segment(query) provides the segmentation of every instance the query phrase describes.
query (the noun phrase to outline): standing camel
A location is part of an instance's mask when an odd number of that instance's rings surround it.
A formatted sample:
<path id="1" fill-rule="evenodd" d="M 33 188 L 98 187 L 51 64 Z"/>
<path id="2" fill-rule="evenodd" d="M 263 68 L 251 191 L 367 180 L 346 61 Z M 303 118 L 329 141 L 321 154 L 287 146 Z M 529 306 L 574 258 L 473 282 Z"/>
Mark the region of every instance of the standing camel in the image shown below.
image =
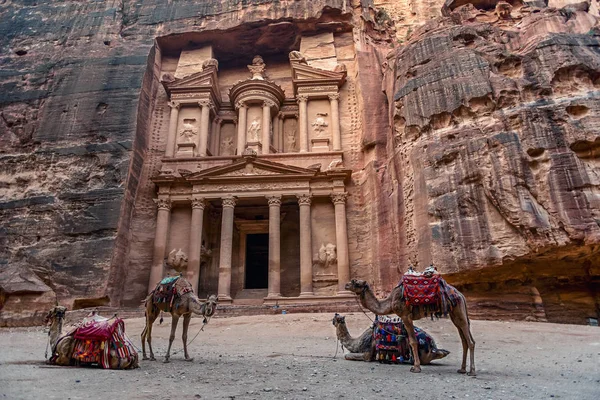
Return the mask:
<path id="1" fill-rule="evenodd" d="M 185 361 L 194 361 L 189 356 L 187 348 L 187 335 L 192 313 L 203 316 L 205 320 L 213 315 L 217 306 L 217 299 L 215 295 L 211 295 L 206 302 L 202 302 L 193 292 L 191 283 L 181 276 L 175 284 L 177 294 L 172 303 L 164 302 L 157 302 L 155 295 L 156 289 L 145 299 L 146 313 L 146 325 L 141 335 L 143 360 L 155 360 L 152 348 L 151 341 L 152 326 L 161 311 L 170 312 L 172 319 L 172 324 L 168 348 L 164 362 L 168 364 L 170 357 L 170 352 L 172 344 L 174 340 L 179 318 L 183 315 L 183 332 L 182 336 Z M 149 347 L 150 359 L 146 355 L 146 349 L 145 345 L 146 339 Z"/>
<path id="2" fill-rule="evenodd" d="M 393 313 L 399 316 L 402 320 L 409 336 L 409 343 L 411 347 L 414 361 L 411 371 L 416 373 L 421 372 L 421 369 L 418 348 L 418 344 L 414 330 L 413 320 L 418 320 L 426 316 L 423 309 L 415 308 L 406 304 L 403 298 L 402 287 L 398 286 L 394 288 L 387 298 L 379 301 L 374 294 L 366 281 L 360 280 L 353 280 L 345 285 L 346 290 L 350 290 L 359 296 L 360 303 L 366 308 L 378 315 L 385 315 Z M 446 283 L 451 288 L 457 293 L 459 300 L 457 304 L 449 310 L 451 320 L 458 330 L 461 339 L 463 350 L 463 355 L 461 368 L 456 372 L 461 373 L 466 373 L 466 366 L 467 352 L 470 351 L 470 368 L 467 374 L 470 376 L 476 376 L 474 354 L 475 342 L 470 331 L 470 323 L 467 312 L 466 301 L 463 295 L 457 290 Z"/>

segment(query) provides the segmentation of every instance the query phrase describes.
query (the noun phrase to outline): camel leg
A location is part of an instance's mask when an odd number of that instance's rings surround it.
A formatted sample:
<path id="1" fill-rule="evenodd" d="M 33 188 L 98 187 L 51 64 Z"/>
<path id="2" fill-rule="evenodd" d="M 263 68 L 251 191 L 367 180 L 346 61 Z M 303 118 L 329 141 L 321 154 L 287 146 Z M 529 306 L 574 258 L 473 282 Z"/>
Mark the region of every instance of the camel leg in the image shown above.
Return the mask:
<path id="1" fill-rule="evenodd" d="M 155 321 L 158 315 L 147 311 L 146 314 L 146 325 L 143 331 L 141 336 L 142 344 L 143 360 L 148 360 L 154 361 L 156 360 L 154 356 L 151 342 L 153 341 L 151 337 L 153 324 Z M 145 344 L 147 340 L 150 356 L 150 358 L 146 357 Z"/>
<path id="2" fill-rule="evenodd" d="M 191 314 L 186 314 L 185 316 L 184 314 L 183 327 L 183 332 L 182 337 L 184 352 L 184 356 L 186 361 L 193 361 L 193 358 L 190 358 L 188 353 L 187 346 L 187 340 L 188 330 L 191 319 Z"/>
<path id="3" fill-rule="evenodd" d="M 418 343 L 414 329 L 412 318 L 410 317 L 402 318 L 409 339 L 409 343 L 411 347 L 414 361 L 413 366 L 410 371 L 416 373 L 421 372 L 421 367 L 418 348 Z"/>
<path id="4" fill-rule="evenodd" d="M 170 352 L 172 344 L 174 340 L 177 326 L 180 316 L 175 314 L 172 314 L 172 322 L 171 333 L 169 339 L 169 343 L 167 351 L 165 358 L 164 363 L 166 363 L 170 362 L 169 357 L 170 359 Z"/>
<path id="5" fill-rule="evenodd" d="M 365 352 L 367 353 L 349 353 L 344 355 L 345 360 L 358 361 L 370 361 L 370 357 L 371 353 L 369 352 Z"/>
<path id="6" fill-rule="evenodd" d="M 470 324 L 467 313 L 466 304 L 466 300 L 462 296 L 461 302 L 458 306 L 454 308 L 450 314 L 451 319 L 459 332 L 463 348 L 463 359 L 461 369 L 457 372 L 462 373 L 466 373 L 466 364 L 467 352 L 470 352 L 470 367 L 467 375 L 472 376 L 476 376 L 474 356 L 475 341 L 470 331 Z"/>

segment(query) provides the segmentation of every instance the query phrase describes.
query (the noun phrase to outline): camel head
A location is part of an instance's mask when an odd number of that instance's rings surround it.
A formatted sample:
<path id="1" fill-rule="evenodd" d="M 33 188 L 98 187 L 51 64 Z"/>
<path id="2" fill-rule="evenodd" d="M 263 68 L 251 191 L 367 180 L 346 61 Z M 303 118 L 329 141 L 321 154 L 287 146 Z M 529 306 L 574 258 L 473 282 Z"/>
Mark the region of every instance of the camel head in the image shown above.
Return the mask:
<path id="1" fill-rule="evenodd" d="M 444 349 L 443 349 L 436 348 L 432 349 L 432 356 L 433 356 L 432 360 L 441 359 L 449 355 L 450 353 L 449 351 Z"/>
<path id="2" fill-rule="evenodd" d="M 44 319 L 44 324 L 48 325 L 47 324 L 64 319 L 64 318 L 66 314 L 67 308 L 62 306 L 55 306 L 48 312 Z"/>
<path id="3" fill-rule="evenodd" d="M 203 313 L 205 317 L 212 317 L 212 316 L 216 310 L 218 301 L 217 296 L 213 295 L 210 295 L 204 304 L 204 313 Z"/>
<path id="4" fill-rule="evenodd" d="M 339 326 L 337 325 L 345 324 L 345 317 L 340 315 L 336 313 L 333 318 L 332 322 L 335 327 Z"/>
<path id="5" fill-rule="evenodd" d="M 362 280 L 355 280 L 353 279 L 345 285 L 345 289 L 350 291 L 356 294 L 361 294 L 366 290 L 369 288 L 368 284 L 366 281 Z"/>

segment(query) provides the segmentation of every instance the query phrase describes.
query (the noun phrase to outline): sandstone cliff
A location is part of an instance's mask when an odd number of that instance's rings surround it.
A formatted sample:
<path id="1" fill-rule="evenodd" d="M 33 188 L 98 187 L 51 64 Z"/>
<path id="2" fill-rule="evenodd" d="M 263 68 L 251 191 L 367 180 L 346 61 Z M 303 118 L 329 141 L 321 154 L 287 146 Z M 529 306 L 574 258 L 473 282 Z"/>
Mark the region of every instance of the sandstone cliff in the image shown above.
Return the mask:
<path id="1" fill-rule="evenodd" d="M 421 267 L 433 262 L 466 293 L 477 316 L 528 317 L 580 323 L 599 314 L 599 200 L 598 134 L 600 70 L 598 4 L 558 1 L 548 7 L 543 2 L 451 1 L 318 0 L 146 1 L 57 1 L 49 3 L 10 1 L 0 2 L 0 234 L 0 324 L 34 322 L 40 312 L 57 299 L 70 307 L 137 305 L 145 292 L 154 230 L 153 185 L 149 180 L 164 149 L 164 139 L 153 137 L 153 102 L 161 88 L 157 76 L 155 40 L 185 40 L 186 35 L 212 31 L 229 35 L 246 57 L 254 45 L 287 50 L 286 35 L 302 30 L 318 32 L 321 27 L 340 24 L 351 29 L 356 74 L 349 79 L 350 106 L 360 110 L 345 122 L 345 158 L 354 171 L 348 213 L 352 275 L 373 281 L 382 292 L 392 288 L 410 261 Z"/>

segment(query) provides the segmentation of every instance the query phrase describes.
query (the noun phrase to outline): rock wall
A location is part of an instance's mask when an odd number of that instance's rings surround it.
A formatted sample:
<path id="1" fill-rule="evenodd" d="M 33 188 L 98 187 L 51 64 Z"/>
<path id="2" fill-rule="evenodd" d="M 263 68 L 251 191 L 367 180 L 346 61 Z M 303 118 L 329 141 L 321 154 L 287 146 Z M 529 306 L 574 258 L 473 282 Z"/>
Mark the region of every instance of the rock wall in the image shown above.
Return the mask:
<path id="1" fill-rule="evenodd" d="M 518 298 L 514 291 L 530 292 L 529 300 L 517 301 L 515 313 L 535 312 L 533 293 L 539 291 L 549 320 L 585 323 L 587 317 L 597 318 L 599 309 L 599 273 L 598 253 L 600 236 L 599 147 L 600 32 L 597 28 L 597 17 L 569 6 L 557 9 L 493 1 L 479 4 L 446 2 L 443 16 L 416 30 L 407 44 L 396 51 L 394 77 L 387 87 L 390 104 L 394 104 L 394 157 L 388 164 L 390 171 L 388 180 L 398 180 L 404 207 L 400 216 L 406 231 L 405 261 L 423 266 L 432 262 L 448 275 L 449 280 L 479 299 L 472 305 L 493 315 Z"/>
<path id="2" fill-rule="evenodd" d="M 598 137 L 600 56 L 597 2 L 578 4 L 562 1 L 558 10 L 540 2 L 463 1 L 304 0 L 118 1 L 6 1 L 0 3 L 0 304 L 0 325 L 34 323 L 55 300 L 74 308 L 110 304 L 114 306 L 138 304 L 146 285 L 154 231 L 154 186 L 149 180 L 165 147 L 160 125 L 151 124 L 169 111 L 152 107 L 162 90 L 158 81 L 161 55 L 154 39 L 178 41 L 210 30 L 231 34 L 244 52 L 245 44 L 284 45 L 286 35 L 276 35 L 277 30 L 294 26 L 318 31 L 319 24 L 352 23 L 352 36 L 343 36 L 349 57 L 348 103 L 339 105 L 355 112 L 343 123 L 344 157 L 354 170 L 348 203 L 351 274 L 374 282 L 381 294 L 391 289 L 410 261 L 420 267 L 433 262 L 468 295 L 470 307 L 478 317 L 529 318 L 581 323 L 600 314 L 598 251 L 599 247 Z M 271 43 L 246 34 L 250 32 L 268 32 Z"/>

